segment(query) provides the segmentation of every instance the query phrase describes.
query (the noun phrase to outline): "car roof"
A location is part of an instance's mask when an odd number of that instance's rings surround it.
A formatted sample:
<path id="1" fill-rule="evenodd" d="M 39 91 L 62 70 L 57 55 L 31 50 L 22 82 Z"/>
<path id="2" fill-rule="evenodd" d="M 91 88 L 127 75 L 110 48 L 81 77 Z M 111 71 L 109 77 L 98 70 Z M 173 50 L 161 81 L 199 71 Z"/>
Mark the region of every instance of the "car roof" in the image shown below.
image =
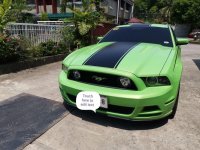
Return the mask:
<path id="1" fill-rule="evenodd" d="M 133 23 L 135 24 L 120 25 L 116 27 L 126 27 L 128 28 L 133 27 L 154 27 L 165 28 L 169 28 L 169 25 L 167 24 L 146 24 L 138 23 Z"/>

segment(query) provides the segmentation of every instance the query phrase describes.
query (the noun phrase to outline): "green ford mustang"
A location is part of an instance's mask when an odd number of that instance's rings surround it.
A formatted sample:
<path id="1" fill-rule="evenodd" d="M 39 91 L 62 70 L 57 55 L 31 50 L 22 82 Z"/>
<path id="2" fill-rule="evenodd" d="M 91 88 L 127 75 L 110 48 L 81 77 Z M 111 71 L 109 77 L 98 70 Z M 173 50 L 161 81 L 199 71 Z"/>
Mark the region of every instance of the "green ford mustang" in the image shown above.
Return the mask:
<path id="1" fill-rule="evenodd" d="M 181 52 L 180 46 L 188 43 L 188 39 L 176 38 L 172 29 L 169 25 L 151 24 L 134 24 L 132 25 L 128 25 L 118 26 L 113 29 L 103 38 L 97 44 L 82 48 L 72 53 L 64 59 L 63 63 L 62 70 L 59 76 L 59 85 L 61 93 L 65 103 L 76 107 L 76 97 L 79 92 L 84 91 L 94 91 L 100 94 L 103 103 L 99 109 L 97 109 L 97 113 L 101 113 L 109 116 L 133 120 L 155 120 L 168 117 L 173 118 L 177 108 L 180 83 L 182 71 Z"/>

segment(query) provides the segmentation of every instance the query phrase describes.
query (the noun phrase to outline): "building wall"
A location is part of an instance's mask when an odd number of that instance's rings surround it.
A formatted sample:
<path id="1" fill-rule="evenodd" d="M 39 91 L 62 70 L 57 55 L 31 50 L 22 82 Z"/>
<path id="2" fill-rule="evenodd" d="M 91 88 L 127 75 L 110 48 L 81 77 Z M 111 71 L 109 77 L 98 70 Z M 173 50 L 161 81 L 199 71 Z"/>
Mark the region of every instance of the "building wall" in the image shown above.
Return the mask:
<path id="1" fill-rule="evenodd" d="M 103 8 L 106 14 L 110 15 L 111 16 L 116 16 L 117 10 L 117 1 L 113 0 L 108 0 L 103 2 L 102 2 L 100 6 L 102 7 L 100 8 Z"/>
<path id="2" fill-rule="evenodd" d="M 133 5 L 133 1 L 131 0 L 119 0 L 119 6 L 120 4 L 119 9 L 120 7 L 119 14 L 119 18 L 122 19 L 130 19 L 132 16 L 132 14 L 131 14 L 133 10 L 132 9 Z M 118 0 L 103 0 L 103 2 L 101 2 L 101 8 L 103 8 L 104 9 L 106 14 L 110 16 L 116 17 L 117 15 L 118 4 Z"/>
<path id="3" fill-rule="evenodd" d="M 118 2 L 119 1 L 119 20 L 123 21 L 124 20 L 128 20 L 132 17 L 133 9 L 133 0 L 101 0 L 103 1 L 100 3 L 100 7 L 104 9 L 105 13 L 109 18 L 113 18 L 115 20 L 117 18 Z M 52 12 L 53 14 L 52 5 L 52 0 L 45 0 L 46 1 L 46 12 L 51 14 Z M 38 9 L 38 13 L 44 12 L 43 0 L 38 0 L 38 5 L 39 3 Z M 57 2 L 57 13 L 60 13 L 60 8 L 61 0 L 56 0 Z M 81 5 L 81 0 L 76 0 L 75 6 L 78 7 L 82 6 Z M 36 0 L 29 0 L 28 3 L 31 4 L 35 3 Z M 69 5 L 71 4 L 70 0 L 69 2 L 68 1 Z M 69 10 L 68 8 L 66 12 L 70 11 Z"/>

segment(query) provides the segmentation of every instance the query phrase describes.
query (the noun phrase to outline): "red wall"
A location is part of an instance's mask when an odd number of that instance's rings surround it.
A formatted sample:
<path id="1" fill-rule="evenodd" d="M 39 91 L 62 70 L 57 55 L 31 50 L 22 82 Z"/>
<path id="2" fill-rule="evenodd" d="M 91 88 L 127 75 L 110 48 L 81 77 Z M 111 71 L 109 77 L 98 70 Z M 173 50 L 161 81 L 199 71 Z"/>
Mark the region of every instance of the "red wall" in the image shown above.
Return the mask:
<path id="1" fill-rule="evenodd" d="M 97 36 L 103 36 L 109 31 L 116 26 L 115 24 L 103 23 L 102 25 L 96 26 L 98 27 L 94 30 L 93 31 L 93 36 L 99 37 Z"/>

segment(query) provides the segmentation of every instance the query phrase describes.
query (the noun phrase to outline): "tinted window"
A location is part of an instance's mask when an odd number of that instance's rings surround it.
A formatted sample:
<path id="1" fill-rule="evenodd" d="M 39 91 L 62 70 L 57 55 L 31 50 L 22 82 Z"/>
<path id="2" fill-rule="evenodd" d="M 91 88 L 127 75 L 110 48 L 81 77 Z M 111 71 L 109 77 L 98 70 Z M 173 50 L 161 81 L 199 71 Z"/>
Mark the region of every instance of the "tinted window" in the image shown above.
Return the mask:
<path id="1" fill-rule="evenodd" d="M 176 44 L 177 44 L 177 38 L 173 29 L 171 28 L 174 39 Z"/>
<path id="2" fill-rule="evenodd" d="M 170 32 L 168 28 L 164 28 L 145 26 L 133 26 L 129 27 L 117 27 L 115 28 L 102 39 L 101 42 L 135 42 L 148 43 L 159 44 L 165 46 L 172 47 L 173 45 L 171 38 Z"/>

